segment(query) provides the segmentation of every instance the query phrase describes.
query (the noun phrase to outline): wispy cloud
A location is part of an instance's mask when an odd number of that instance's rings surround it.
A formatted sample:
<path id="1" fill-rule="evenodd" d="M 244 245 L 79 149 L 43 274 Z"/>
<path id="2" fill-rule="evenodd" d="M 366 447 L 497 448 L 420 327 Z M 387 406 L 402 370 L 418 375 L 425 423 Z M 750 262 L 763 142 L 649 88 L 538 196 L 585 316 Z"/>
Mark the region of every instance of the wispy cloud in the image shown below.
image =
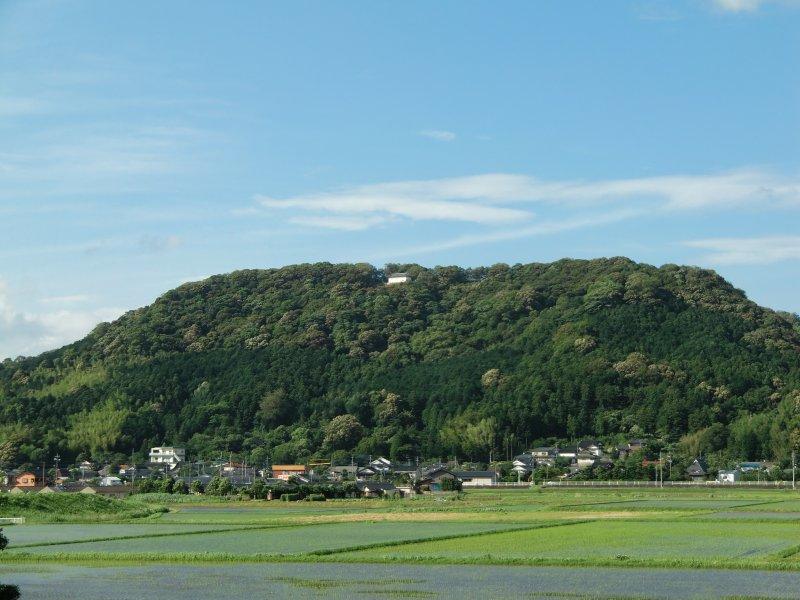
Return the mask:
<path id="1" fill-rule="evenodd" d="M 624 209 L 611 211 L 604 214 L 593 214 L 589 216 L 582 216 L 569 217 L 562 220 L 553 220 L 543 221 L 529 226 L 502 230 L 484 233 L 462 235 L 443 241 L 397 249 L 388 253 L 381 253 L 381 258 L 422 255 L 481 244 L 557 234 L 569 231 L 601 226 L 630 219 L 641 216 L 647 212 L 643 210 Z"/>
<path id="2" fill-rule="evenodd" d="M 466 201 L 450 194 L 445 190 L 436 190 L 437 182 L 428 182 L 429 186 L 424 194 L 416 193 L 415 189 L 406 187 L 402 184 L 383 184 L 359 187 L 336 192 L 279 199 L 259 195 L 255 198 L 261 206 L 274 209 L 298 209 L 315 213 L 312 217 L 316 218 L 325 213 L 332 213 L 352 218 L 358 216 L 370 216 L 374 218 L 399 217 L 416 220 L 456 221 L 486 224 L 501 224 L 532 218 L 531 212 L 518 209 L 496 206 L 481 202 L 479 197 L 473 197 Z M 328 226 L 331 221 L 318 221 L 319 225 Z M 310 225 L 308 218 L 302 217 Z"/>
<path id="3" fill-rule="evenodd" d="M 109 124 L 95 124 L 42 132 L 24 142 L 13 151 L 0 153 L 0 198 L 33 195 L 40 197 L 47 195 L 110 193 L 116 194 L 146 187 L 149 182 L 145 177 L 169 174 L 188 168 L 185 151 L 193 143 L 197 143 L 202 133 L 184 128 L 144 127 L 128 127 Z"/>
<path id="4" fill-rule="evenodd" d="M 722 10 L 732 12 L 752 12 L 758 9 L 764 2 L 764 0 L 712 0 L 715 7 Z"/>
<path id="5" fill-rule="evenodd" d="M 565 212 L 567 218 L 590 216 L 592 210 L 602 209 L 600 217 L 611 210 L 654 210 L 672 212 L 710 210 L 800 208 L 800 178 L 782 176 L 755 169 L 743 169 L 724 173 L 701 175 L 683 175 L 590 181 L 544 180 L 532 176 L 500 173 L 429 180 L 412 180 L 360 186 L 337 191 L 278 199 L 257 195 L 256 200 L 261 207 L 291 211 L 288 220 L 294 224 L 348 230 L 359 230 L 378 225 L 392 218 L 469 222 L 486 226 L 521 225 L 533 218 L 533 212 L 524 204 L 545 205 Z"/>
<path id="6" fill-rule="evenodd" d="M 702 258 L 705 262 L 722 265 L 760 265 L 789 260 L 800 260 L 800 236 L 766 236 L 764 237 L 734 238 L 717 238 L 688 241 L 683 244 L 687 246 L 702 249 L 709 252 Z"/>
<path id="7" fill-rule="evenodd" d="M 288 219 L 290 223 L 303 226 L 348 231 L 358 231 L 368 229 L 385 223 L 391 219 L 380 216 L 302 216 Z"/>
<path id="8" fill-rule="evenodd" d="M 61 307 L 48 311 L 38 313 L 20 310 L 11 304 L 9 288 L 5 281 L 0 280 L 0 359 L 16 355 L 32 355 L 61 346 L 81 338 L 94 328 L 98 323 L 111 320 L 121 315 L 125 311 L 117 308 L 99 308 L 91 310 L 77 310 Z"/>
<path id="9" fill-rule="evenodd" d="M 139 247 L 147 252 L 156 253 L 163 252 L 177 248 L 182 244 L 182 239 L 176 235 L 143 235 L 139 241 Z"/>
<path id="10" fill-rule="evenodd" d="M 727 12 L 738 13 L 752 13 L 757 11 L 763 6 L 769 4 L 782 5 L 788 7 L 800 7 L 800 1 L 796 0 L 710 0 L 712 5 L 719 10 Z"/>
<path id="11" fill-rule="evenodd" d="M 74 294 L 76 295 L 53 296 L 39 299 L 39 302 L 45 304 L 61 304 L 59 305 L 82 303 L 89 301 L 91 297 L 85 294 Z"/>
<path id="12" fill-rule="evenodd" d="M 456 140 L 457 135 L 453 132 L 445 130 L 424 130 L 417 132 L 421 136 L 438 141 L 449 142 Z"/>

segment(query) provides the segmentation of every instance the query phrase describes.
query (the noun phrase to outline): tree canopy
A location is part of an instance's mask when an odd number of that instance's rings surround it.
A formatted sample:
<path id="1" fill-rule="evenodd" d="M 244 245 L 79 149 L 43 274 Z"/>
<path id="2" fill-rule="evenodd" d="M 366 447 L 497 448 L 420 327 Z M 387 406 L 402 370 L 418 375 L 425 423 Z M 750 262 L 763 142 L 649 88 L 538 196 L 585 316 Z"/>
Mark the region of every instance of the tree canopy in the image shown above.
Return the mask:
<path id="1" fill-rule="evenodd" d="M 493 449 L 522 450 L 526 444 L 591 436 L 614 439 L 650 434 L 700 452 L 720 452 L 733 457 L 785 459 L 798 440 L 800 377 L 800 319 L 760 307 L 712 271 L 674 265 L 655 267 L 614 258 L 473 268 L 388 265 L 384 271 L 365 264 L 305 264 L 276 269 L 239 271 L 180 286 L 112 323 L 101 324 L 83 340 L 40 356 L 3 361 L 0 373 L 0 462 L 39 462 L 59 452 L 65 460 L 81 453 L 97 456 L 144 454 L 151 445 L 185 445 L 194 458 L 238 453 L 252 460 L 294 461 L 340 453 L 387 454 L 395 458 L 451 456 L 485 460 Z M 407 271 L 412 282 L 386 287 L 386 272 Z"/>

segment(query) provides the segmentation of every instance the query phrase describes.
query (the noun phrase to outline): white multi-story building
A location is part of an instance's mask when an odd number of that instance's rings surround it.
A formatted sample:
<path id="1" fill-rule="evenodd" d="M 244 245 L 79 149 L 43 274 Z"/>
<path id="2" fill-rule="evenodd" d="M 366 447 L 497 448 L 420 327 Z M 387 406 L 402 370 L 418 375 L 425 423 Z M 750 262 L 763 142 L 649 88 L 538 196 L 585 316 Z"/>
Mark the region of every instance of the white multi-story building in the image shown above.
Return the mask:
<path id="1" fill-rule="evenodd" d="M 181 463 L 185 461 L 185 449 L 176 447 L 152 447 L 149 454 L 149 459 L 151 463 L 163 464 L 172 470 Z"/>
<path id="2" fill-rule="evenodd" d="M 411 277 L 406 273 L 393 273 L 388 276 L 388 280 L 387 285 L 391 285 L 407 283 L 411 282 Z"/>

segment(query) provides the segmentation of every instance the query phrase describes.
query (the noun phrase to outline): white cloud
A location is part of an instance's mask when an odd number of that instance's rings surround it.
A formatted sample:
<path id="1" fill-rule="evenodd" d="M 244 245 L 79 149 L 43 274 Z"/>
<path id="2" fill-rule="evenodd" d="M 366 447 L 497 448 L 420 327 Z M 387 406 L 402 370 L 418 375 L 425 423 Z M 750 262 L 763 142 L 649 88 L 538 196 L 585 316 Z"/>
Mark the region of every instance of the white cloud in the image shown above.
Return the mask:
<path id="1" fill-rule="evenodd" d="M 74 295 L 70 295 L 47 297 L 39 299 L 39 302 L 45 304 L 68 304 L 83 303 L 88 301 L 92 298 L 88 295 L 82 294 L 78 294 Z"/>
<path id="2" fill-rule="evenodd" d="M 800 260 L 800 236 L 767 236 L 763 237 L 737 238 L 716 238 L 690 241 L 684 242 L 684 245 L 709 251 L 703 258 L 706 262 L 723 265 L 763 265 L 788 260 Z"/>
<path id="3" fill-rule="evenodd" d="M 429 180 L 412 180 L 360 186 L 337 191 L 278 199 L 265 196 L 256 196 L 257 203 L 266 208 L 292 210 L 289 221 L 303 225 L 353 230 L 364 229 L 390 218 L 454 221 L 496 226 L 530 220 L 534 214 L 520 204 L 546 204 L 572 213 L 603 207 L 639 210 L 644 208 L 666 212 L 706 210 L 800 208 L 800 178 L 781 176 L 757 169 L 742 169 L 736 171 L 705 175 L 680 175 L 591 181 L 543 180 L 532 176 L 499 173 Z"/>
<path id="4" fill-rule="evenodd" d="M 56 348 L 79 339 L 87 334 L 100 322 L 112 320 L 120 316 L 125 311 L 117 308 L 101 308 L 79 311 L 62 308 L 51 311 L 36 313 L 20 310 L 12 305 L 7 284 L 0 279 L 0 359 L 20 355 L 32 355 Z"/>
<path id="5" fill-rule="evenodd" d="M 289 222 L 297 225 L 348 231 L 356 231 L 365 230 L 385 223 L 391 219 L 379 216 L 368 216 L 364 217 L 352 216 L 306 216 L 290 218 Z"/>
<path id="6" fill-rule="evenodd" d="M 757 11 L 763 6 L 769 4 L 775 4 L 787 7 L 800 7 L 800 0 L 710 0 L 712 5 L 717 9 L 722 11 L 736 13 L 752 13 Z"/>
<path id="7" fill-rule="evenodd" d="M 164 236 L 160 235 L 143 235 L 139 241 L 139 247 L 147 252 L 156 253 L 164 252 L 178 247 L 183 243 L 180 237 L 176 235 L 168 235 Z"/>
<path id="8" fill-rule="evenodd" d="M 732 12 L 751 12 L 755 11 L 763 4 L 763 0 L 712 0 L 714 6 L 722 10 Z"/>
<path id="9" fill-rule="evenodd" d="M 12 152 L 0 152 L 0 197 L 13 198 L 16 202 L 20 197 L 33 196 L 38 199 L 45 195 L 59 195 L 78 193 L 84 195 L 96 193 L 117 194 L 146 188 L 152 184 L 152 177 L 175 173 L 189 168 L 186 152 L 191 143 L 200 141 L 201 133 L 182 128 L 146 127 L 126 127 L 111 125 L 96 124 L 56 130 L 44 130 L 19 143 Z"/>
<path id="10" fill-rule="evenodd" d="M 423 130 L 417 133 L 421 136 L 438 141 L 449 142 L 456 140 L 457 135 L 453 132 L 445 130 Z"/>
<path id="11" fill-rule="evenodd" d="M 529 212 L 516 209 L 487 205 L 483 203 L 458 201 L 444 194 L 428 194 L 427 197 L 416 196 L 399 188 L 392 189 L 393 184 L 382 186 L 366 186 L 337 193 L 328 193 L 279 199 L 257 195 L 256 200 L 264 207 L 282 209 L 298 209 L 320 213 L 332 213 L 349 217 L 368 215 L 383 217 L 390 216 L 419 220 L 456 221 L 486 224 L 499 224 L 528 219 L 532 216 Z"/>
<path id="12" fill-rule="evenodd" d="M 567 218 L 563 220 L 551 220 L 520 228 L 507 229 L 480 234 L 472 234 L 464 235 L 434 243 L 402 249 L 383 256 L 395 257 L 428 254 L 446 250 L 488 243 L 548 235 L 552 235 L 568 231 L 605 225 L 641 216 L 645 212 L 640 210 L 618 210 L 602 214 L 594 214 L 590 216 Z"/>

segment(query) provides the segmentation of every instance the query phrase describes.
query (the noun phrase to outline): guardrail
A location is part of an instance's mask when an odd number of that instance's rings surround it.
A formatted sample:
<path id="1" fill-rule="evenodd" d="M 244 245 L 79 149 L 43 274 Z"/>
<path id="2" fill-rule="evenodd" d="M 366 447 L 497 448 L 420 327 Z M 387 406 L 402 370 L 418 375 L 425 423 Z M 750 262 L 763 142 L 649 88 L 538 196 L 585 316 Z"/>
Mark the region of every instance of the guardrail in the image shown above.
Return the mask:
<path id="1" fill-rule="evenodd" d="M 545 481 L 540 484 L 544 487 L 639 487 L 652 487 L 656 488 L 667 487 L 693 487 L 716 488 L 746 488 L 750 487 L 763 488 L 792 488 L 792 481 L 752 481 L 731 483 L 712 480 L 699 482 L 687 481 L 666 481 L 662 482 L 652 481 Z"/>
<path id="2" fill-rule="evenodd" d="M 502 488 L 500 487 L 509 488 L 526 489 L 531 487 L 533 485 L 528 482 L 495 482 L 494 484 L 488 485 L 476 485 L 462 484 L 462 488 L 467 490 L 472 489 L 485 489 Z"/>
<path id="3" fill-rule="evenodd" d="M 0 517 L 0 524 L 25 524 L 25 517 Z"/>

